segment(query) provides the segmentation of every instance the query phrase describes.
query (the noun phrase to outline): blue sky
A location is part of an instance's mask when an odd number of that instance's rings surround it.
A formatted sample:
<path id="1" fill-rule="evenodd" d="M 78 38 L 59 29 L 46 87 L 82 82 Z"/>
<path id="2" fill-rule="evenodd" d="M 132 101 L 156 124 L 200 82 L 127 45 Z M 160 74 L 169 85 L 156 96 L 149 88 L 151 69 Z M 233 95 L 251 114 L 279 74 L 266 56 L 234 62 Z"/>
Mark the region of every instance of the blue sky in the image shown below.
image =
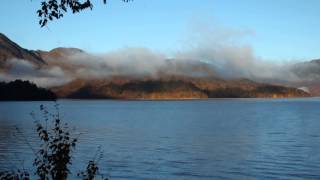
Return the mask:
<path id="1" fill-rule="evenodd" d="M 37 24 L 38 20 L 35 12 L 39 8 L 40 0 L 4 0 L 0 7 L 0 31 L 22 46 L 29 49 L 40 49 L 49 50 L 56 47 L 77 47 L 88 51 L 101 53 L 125 47 L 144 47 L 169 54 L 184 46 L 185 41 L 192 33 L 191 28 L 201 22 L 205 22 L 208 26 L 212 24 L 237 31 L 247 31 L 251 33 L 245 42 L 251 45 L 256 55 L 265 59 L 276 60 L 307 60 L 320 57 L 320 20 L 320 0 L 174 0 L 135 0 L 129 3 L 124 3 L 119 0 L 109 0 L 107 5 L 103 5 L 102 0 L 92 0 L 95 6 L 92 11 L 88 10 L 76 15 L 67 14 L 63 19 L 49 23 L 48 27 L 42 28 Z"/>

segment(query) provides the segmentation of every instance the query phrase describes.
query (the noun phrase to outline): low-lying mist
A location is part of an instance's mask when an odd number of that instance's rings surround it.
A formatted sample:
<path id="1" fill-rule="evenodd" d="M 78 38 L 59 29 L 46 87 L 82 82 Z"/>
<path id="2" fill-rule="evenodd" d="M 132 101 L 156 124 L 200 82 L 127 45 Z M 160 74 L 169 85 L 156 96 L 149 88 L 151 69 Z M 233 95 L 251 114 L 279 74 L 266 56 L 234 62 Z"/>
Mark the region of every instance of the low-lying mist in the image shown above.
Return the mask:
<path id="1" fill-rule="evenodd" d="M 295 82 L 305 80 L 312 80 L 319 77 L 318 75 L 312 76 L 304 76 L 295 72 L 295 62 L 284 62 L 278 63 L 260 58 L 254 53 L 254 49 L 247 43 L 243 42 L 242 39 L 253 34 L 251 32 L 241 31 L 219 28 L 204 28 L 200 31 L 193 31 L 192 36 L 184 46 L 169 56 L 164 53 L 151 50 L 147 48 L 125 48 L 102 54 L 93 54 L 85 52 L 81 52 L 65 54 L 59 59 L 45 59 L 49 65 L 38 67 L 27 61 L 14 59 L 7 61 L 6 65 L 8 69 L 0 73 L 0 80 L 10 81 L 8 80 L 19 79 L 30 80 L 41 86 L 48 87 L 62 85 L 75 79 L 82 78 L 88 79 L 107 78 L 113 76 L 146 77 L 158 78 L 164 75 L 173 75 L 199 77 L 212 76 L 226 79 L 243 78 L 259 81 L 274 81 Z"/>

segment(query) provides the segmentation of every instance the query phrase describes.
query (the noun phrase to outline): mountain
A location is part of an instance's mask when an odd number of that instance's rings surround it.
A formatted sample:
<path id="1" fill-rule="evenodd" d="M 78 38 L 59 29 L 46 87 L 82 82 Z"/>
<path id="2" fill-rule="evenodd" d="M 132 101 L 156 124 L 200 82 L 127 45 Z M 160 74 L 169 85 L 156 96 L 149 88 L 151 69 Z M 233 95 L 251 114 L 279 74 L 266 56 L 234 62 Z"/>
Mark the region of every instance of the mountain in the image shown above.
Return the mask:
<path id="1" fill-rule="evenodd" d="M 64 71 L 68 72 L 72 72 L 78 68 L 74 66 L 76 65 L 69 64 L 67 60 L 71 57 L 78 54 L 86 54 L 83 50 L 76 48 L 71 48 L 61 47 L 57 47 L 59 48 L 55 48 L 49 51 L 44 51 L 38 50 L 37 53 L 41 58 L 45 60 L 45 61 L 49 67 L 59 67 L 63 69 Z"/>
<path id="2" fill-rule="evenodd" d="M 4 34 L 0 33 L 0 65 L 3 65 L 5 62 L 10 60 L 11 59 L 23 59 L 32 62 L 33 64 L 40 65 L 46 64 L 45 60 L 34 51 L 32 51 L 25 49 L 21 47 L 17 44 L 12 41 L 7 37 Z"/>
<path id="3" fill-rule="evenodd" d="M 212 64 L 195 60 L 175 59 L 169 59 L 162 61 L 156 61 L 156 65 L 145 63 L 128 65 L 127 61 L 123 64 L 111 58 L 112 63 L 107 62 L 109 57 L 102 57 L 93 55 L 76 48 L 65 48 L 61 47 L 46 51 L 39 50 L 35 51 L 24 49 L 9 39 L 5 35 L 0 34 L 0 68 L 8 69 L 4 71 L 0 71 L 2 80 L 7 74 L 9 78 L 16 77 L 20 77 L 23 79 L 38 80 L 38 82 L 48 82 L 50 81 L 59 85 L 49 88 L 61 98 L 101 98 L 124 99 L 179 99 L 198 98 L 247 97 L 303 97 L 311 95 L 303 89 L 296 89 L 308 85 L 308 91 L 311 85 L 318 84 L 311 81 L 304 80 L 297 82 L 278 82 L 274 85 L 268 81 L 261 83 L 247 79 L 240 78 L 236 79 L 227 79 L 219 75 Z M 300 76 L 309 77 L 320 76 L 319 59 L 305 64 L 298 64 L 292 69 Z M 23 59 L 37 66 L 35 68 L 26 63 L 19 64 L 15 67 L 11 67 L 1 66 L 13 59 Z M 143 51 L 147 60 L 154 57 L 152 54 Z M 124 51 L 123 54 L 118 54 L 115 56 L 120 56 L 129 57 Z M 61 79 L 69 79 L 66 81 L 61 81 Z M 317 64 L 317 68 L 314 68 L 314 64 Z M 133 58 L 137 58 L 134 53 Z M 142 52 L 138 48 L 138 52 Z"/>

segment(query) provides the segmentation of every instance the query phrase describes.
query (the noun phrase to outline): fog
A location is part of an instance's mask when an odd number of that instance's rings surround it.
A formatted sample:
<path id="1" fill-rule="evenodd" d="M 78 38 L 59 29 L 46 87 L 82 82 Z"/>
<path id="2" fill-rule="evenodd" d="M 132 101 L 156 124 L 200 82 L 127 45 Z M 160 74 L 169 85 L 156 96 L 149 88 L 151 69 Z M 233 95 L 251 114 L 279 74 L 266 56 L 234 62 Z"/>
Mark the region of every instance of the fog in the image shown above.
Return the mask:
<path id="1" fill-rule="evenodd" d="M 12 81 L 16 79 L 28 80 L 33 82 L 38 85 L 44 87 L 56 86 L 64 84 L 72 80 L 71 79 L 70 77 L 65 75 L 64 70 L 57 66 L 49 67 L 44 67 L 40 68 L 28 61 L 19 59 L 12 59 L 8 61 L 7 62 L 5 66 L 9 67 L 4 71 L 0 72 L 0 81 Z"/>

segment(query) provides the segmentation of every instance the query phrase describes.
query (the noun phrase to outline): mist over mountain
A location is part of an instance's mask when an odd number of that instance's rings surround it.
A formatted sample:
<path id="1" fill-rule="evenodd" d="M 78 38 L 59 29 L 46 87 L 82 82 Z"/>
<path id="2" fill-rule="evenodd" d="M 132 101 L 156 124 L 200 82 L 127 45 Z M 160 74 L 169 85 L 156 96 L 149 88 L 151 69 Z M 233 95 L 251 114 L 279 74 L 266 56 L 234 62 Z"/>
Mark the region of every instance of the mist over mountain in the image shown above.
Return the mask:
<path id="1" fill-rule="evenodd" d="M 22 48 L 1 33 L 0 44 L 0 81 L 11 81 L 17 79 L 29 80 L 40 86 L 50 88 L 61 97 L 85 98 L 150 98 L 154 97 L 163 98 L 167 97 L 178 98 L 204 98 L 221 95 L 221 91 L 229 92 L 229 96 L 237 92 L 234 96 L 241 97 L 283 97 L 306 96 L 308 91 L 313 95 L 318 95 L 320 91 L 319 85 L 320 65 L 319 60 L 302 63 L 294 63 L 280 64 L 270 63 L 256 57 L 250 47 L 245 45 L 235 45 L 228 43 L 228 38 L 211 40 L 212 44 L 201 42 L 198 46 L 188 50 L 177 52 L 172 59 L 161 53 L 144 48 L 126 48 L 103 54 L 92 54 L 76 48 L 56 48 L 50 51 L 31 51 Z M 276 88 L 270 84 L 276 84 Z M 303 90 L 294 89 L 299 88 Z"/>

